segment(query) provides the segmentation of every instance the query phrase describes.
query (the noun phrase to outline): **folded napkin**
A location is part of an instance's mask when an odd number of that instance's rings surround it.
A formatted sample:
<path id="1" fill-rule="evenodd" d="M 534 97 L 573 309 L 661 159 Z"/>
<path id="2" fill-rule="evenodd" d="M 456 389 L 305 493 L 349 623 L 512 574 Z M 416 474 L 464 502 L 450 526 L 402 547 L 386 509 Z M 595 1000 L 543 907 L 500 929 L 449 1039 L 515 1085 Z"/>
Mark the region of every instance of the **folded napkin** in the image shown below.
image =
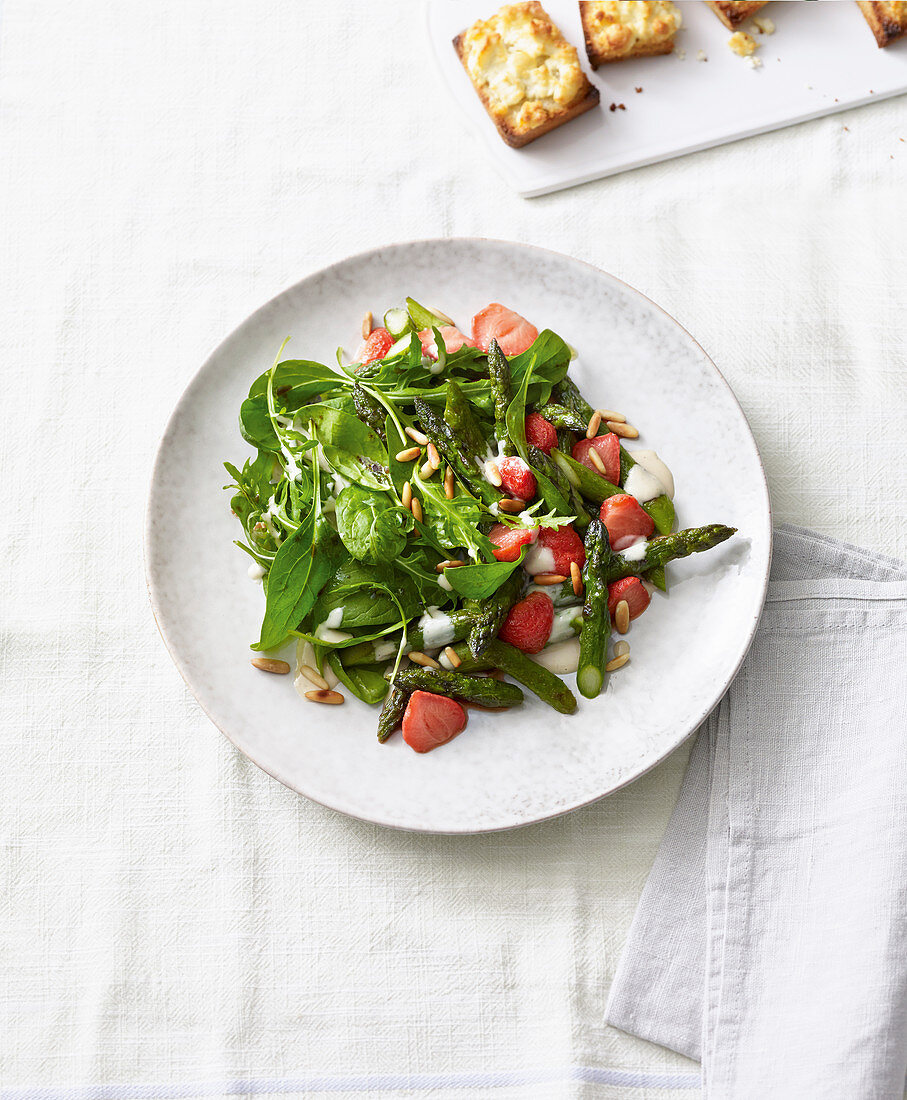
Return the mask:
<path id="1" fill-rule="evenodd" d="M 767 604 L 753 647 L 731 688 L 698 735 L 678 803 L 642 896 L 611 992 L 607 1013 L 611 1025 L 702 1061 L 704 1096 L 724 1100 L 884 1100 L 903 1097 L 907 1067 L 907 568 L 903 563 L 790 526 L 777 530 Z"/>

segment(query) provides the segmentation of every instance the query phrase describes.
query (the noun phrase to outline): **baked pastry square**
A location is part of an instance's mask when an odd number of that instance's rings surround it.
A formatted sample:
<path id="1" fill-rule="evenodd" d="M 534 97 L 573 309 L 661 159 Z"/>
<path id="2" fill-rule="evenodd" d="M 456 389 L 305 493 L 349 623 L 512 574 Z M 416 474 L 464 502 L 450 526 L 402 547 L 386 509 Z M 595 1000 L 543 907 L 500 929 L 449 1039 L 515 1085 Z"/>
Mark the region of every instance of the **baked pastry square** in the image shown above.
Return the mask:
<path id="1" fill-rule="evenodd" d="M 482 102 L 504 141 L 512 147 L 522 147 L 597 105 L 601 96 L 581 68 L 576 49 L 568 42 L 537 0 L 506 5 L 487 20 L 479 20 L 454 39 L 454 47 Z"/>
<path id="2" fill-rule="evenodd" d="M 734 30 L 743 22 L 764 7 L 768 1 L 758 2 L 747 2 L 747 0 L 706 0 L 708 5 L 729 29 Z"/>
<path id="3" fill-rule="evenodd" d="M 632 58 L 670 53 L 673 49 L 675 36 L 682 22 L 681 13 L 675 4 L 666 0 L 580 0 L 579 4 L 587 55 L 593 70 L 603 63 Z"/>
<path id="4" fill-rule="evenodd" d="M 884 47 L 907 33 L 907 3 L 900 0 L 883 0 L 876 2 L 869 0 L 857 0 L 858 5 L 873 32 L 879 47 Z"/>

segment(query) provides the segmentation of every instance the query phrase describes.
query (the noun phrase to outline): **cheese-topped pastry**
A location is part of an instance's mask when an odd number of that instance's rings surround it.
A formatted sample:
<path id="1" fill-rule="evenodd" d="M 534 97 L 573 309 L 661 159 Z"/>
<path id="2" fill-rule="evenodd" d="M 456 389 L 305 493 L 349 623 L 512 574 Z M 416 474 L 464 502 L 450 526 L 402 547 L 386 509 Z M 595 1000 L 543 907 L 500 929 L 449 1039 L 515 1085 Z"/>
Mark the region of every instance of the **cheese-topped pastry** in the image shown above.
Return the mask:
<path id="1" fill-rule="evenodd" d="M 868 0 L 856 0 L 874 34 L 880 49 L 907 33 L 907 3 L 900 0 L 882 0 L 875 2 Z"/>
<path id="2" fill-rule="evenodd" d="M 744 21 L 765 6 L 768 0 L 761 2 L 747 2 L 747 0 L 707 0 L 708 5 L 729 29 L 734 30 Z"/>
<path id="3" fill-rule="evenodd" d="M 580 0 L 579 4 L 588 58 L 594 70 L 602 63 L 629 58 L 669 53 L 673 50 L 675 35 L 682 22 L 681 13 L 675 4 L 666 0 Z"/>
<path id="4" fill-rule="evenodd" d="M 454 46 L 478 94 L 504 140 L 514 147 L 523 146 L 598 104 L 599 94 L 581 68 L 575 47 L 569 44 L 537 0 L 506 5 L 487 20 L 479 20 L 454 40 Z"/>

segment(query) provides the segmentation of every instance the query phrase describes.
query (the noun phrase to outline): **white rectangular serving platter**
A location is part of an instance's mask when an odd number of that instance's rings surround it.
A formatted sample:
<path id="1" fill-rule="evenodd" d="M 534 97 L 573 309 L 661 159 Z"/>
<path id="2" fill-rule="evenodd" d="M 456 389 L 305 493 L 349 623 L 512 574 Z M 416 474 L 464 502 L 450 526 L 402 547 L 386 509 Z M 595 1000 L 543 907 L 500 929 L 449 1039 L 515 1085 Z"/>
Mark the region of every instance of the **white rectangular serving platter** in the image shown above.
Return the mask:
<path id="1" fill-rule="evenodd" d="M 756 35 L 762 67 L 754 69 L 727 47 L 730 32 L 702 0 L 680 2 L 684 21 L 673 54 L 606 64 L 593 73 L 586 57 L 577 0 L 542 0 L 546 10 L 578 52 L 580 59 L 601 94 L 601 105 L 520 150 L 507 147 L 487 115 L 452 46 L 452 39 L 476 19 L 489 17 L 501 4 L 496 0 L 428 0 L 428 30 L 442 78 L 469 123 L 484 139 L 492 164 L 521 196 L 531 197 L 907 92 L 907 37 L 881 50 L 857 5 L 851 0 L 776 0 L 761 10 L 777 27 L 773 35 Z M 625 110 L 609 108 L 623 102 Z"/>

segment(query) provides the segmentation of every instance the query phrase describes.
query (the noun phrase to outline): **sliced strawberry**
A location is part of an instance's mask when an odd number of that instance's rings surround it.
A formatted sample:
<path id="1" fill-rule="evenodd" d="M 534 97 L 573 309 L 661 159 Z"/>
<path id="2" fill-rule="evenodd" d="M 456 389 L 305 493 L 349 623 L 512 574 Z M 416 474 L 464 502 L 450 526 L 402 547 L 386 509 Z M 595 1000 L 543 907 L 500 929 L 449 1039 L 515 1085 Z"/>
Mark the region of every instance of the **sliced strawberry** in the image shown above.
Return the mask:
<path id="1" fill-rule="evenodd" d="M 359 348 L 354 361 L 363 365 L 384 358 L 395 342 L 393 337 L 386 328 L 380 327 L 373 330 Z"/>
<path id="2" fill-rule="evenodd" d="M 540 652 L 547 642 L 552 630 L 554 613 L 553 603 L 550 597 L 540 592 L 534 592 L 512 607 L 499 632 L 499 638 L 526 653 L 532 654 Z"/>
<path id="3" fill-rule="evenodd" d="M 640 537 L 648 538 L 654 533 L 654 521 L 643 509 L 634 497 L 627 494 L 617 494 L 604 501 L 601 506 L 600 519 L 608 531 L 610 545 L 616 552 L 628 548 Z"/>
<path id="4" fill-rule="evenodd" d="M 571 563 L 575 561 L 582 569 L 586 558 L 583 541 L 571 525 L 567 525 L 554 528 L 541 528 L 538 541 L 540 546 L 549 550 L 553 558 L 555 572 L 569 578 L 571 572 Z"/>
<path id="5" fill-rule="evenodd" d="M 639 577 L 626 577 L 611 583 L 608 587 L 608 603 L 609 615 L 613 618 L 617 605 L 621 600 L 625 600 L 629 606 L 629 618 L 633 620 L 642 614 L 650 603 L 650 595 Z"/>
<path id="6" fill-rule="evenodd" d="M 464 346 L 475 347 L 475 343 L 461 332 L 455 326 L 439 326 L 438 330 L 442 337 L 447 352 L 452 353 L 459 350 Z M 435 336 L 431 328 L 420 331 L 418 335 L 422 346 L 423 353 L 436 361 L 438 357 Z"/>
<path id="7" fill-rule="evenodd" d="M 530 501 L 535 498 L 537 490 L 537 484 L 535 476 L 527 464 L 519 456 L 510 456 L 499 460 L 497 464 L 500 472 L 502 487 L 512 497 L 524 501 Z"/>
<path id="8" fill-rule="evenodd" d="M 615 486 L 619 485 L 620 471 L 620 442 L 618 437 L 612 433 L 590 439 L 581 439 L 572 447 L 572 457 L 598 474 Z M 593 462 L 588 453 L 594 447 L 602 461 L 605 470 L 604 474 Z"/>
<path id="9" fill-rule="evenodd" d="M 476 345 L 483 351 L 488 351 L 492 339 L 496 340 L 505 357 L 516 355 L 529 348 L 538 336 L 538 329 L 522 316 L 498 303 L 492 303 L 475 315 L 472 321 L 472 335 Z"/>
<path id="10" fill-rule="evenodd" d="M 418 690 L 410 696 L 402 722 L 402 735 L 405 742 L 416 752 L 425 753 L 451 740 L 463 730 L 468 722 L 465 710 L 459 703 L 445 696 Z"/>
<path id="11" fill-rule="evenodd" d="M 553 425 L 538 413 L 530 413 L 525 419 L 525 433 L 527 442 L 530 446 L 534 446 L 545 453 L 550 454 L 551 449 L 557 446 L 558 441 L 557 432 Z"/>
<path id="12" fill-rule="evenodd" d="M 502 523 L 497 523 L 491 529 L 488 536 L 495 547 L 494 554 L 498 561 L 514 562 L 518 560 L 523 546 L 535 542 L 538 537 L 538 528 L 529 529 L 509 526 Z"/>

